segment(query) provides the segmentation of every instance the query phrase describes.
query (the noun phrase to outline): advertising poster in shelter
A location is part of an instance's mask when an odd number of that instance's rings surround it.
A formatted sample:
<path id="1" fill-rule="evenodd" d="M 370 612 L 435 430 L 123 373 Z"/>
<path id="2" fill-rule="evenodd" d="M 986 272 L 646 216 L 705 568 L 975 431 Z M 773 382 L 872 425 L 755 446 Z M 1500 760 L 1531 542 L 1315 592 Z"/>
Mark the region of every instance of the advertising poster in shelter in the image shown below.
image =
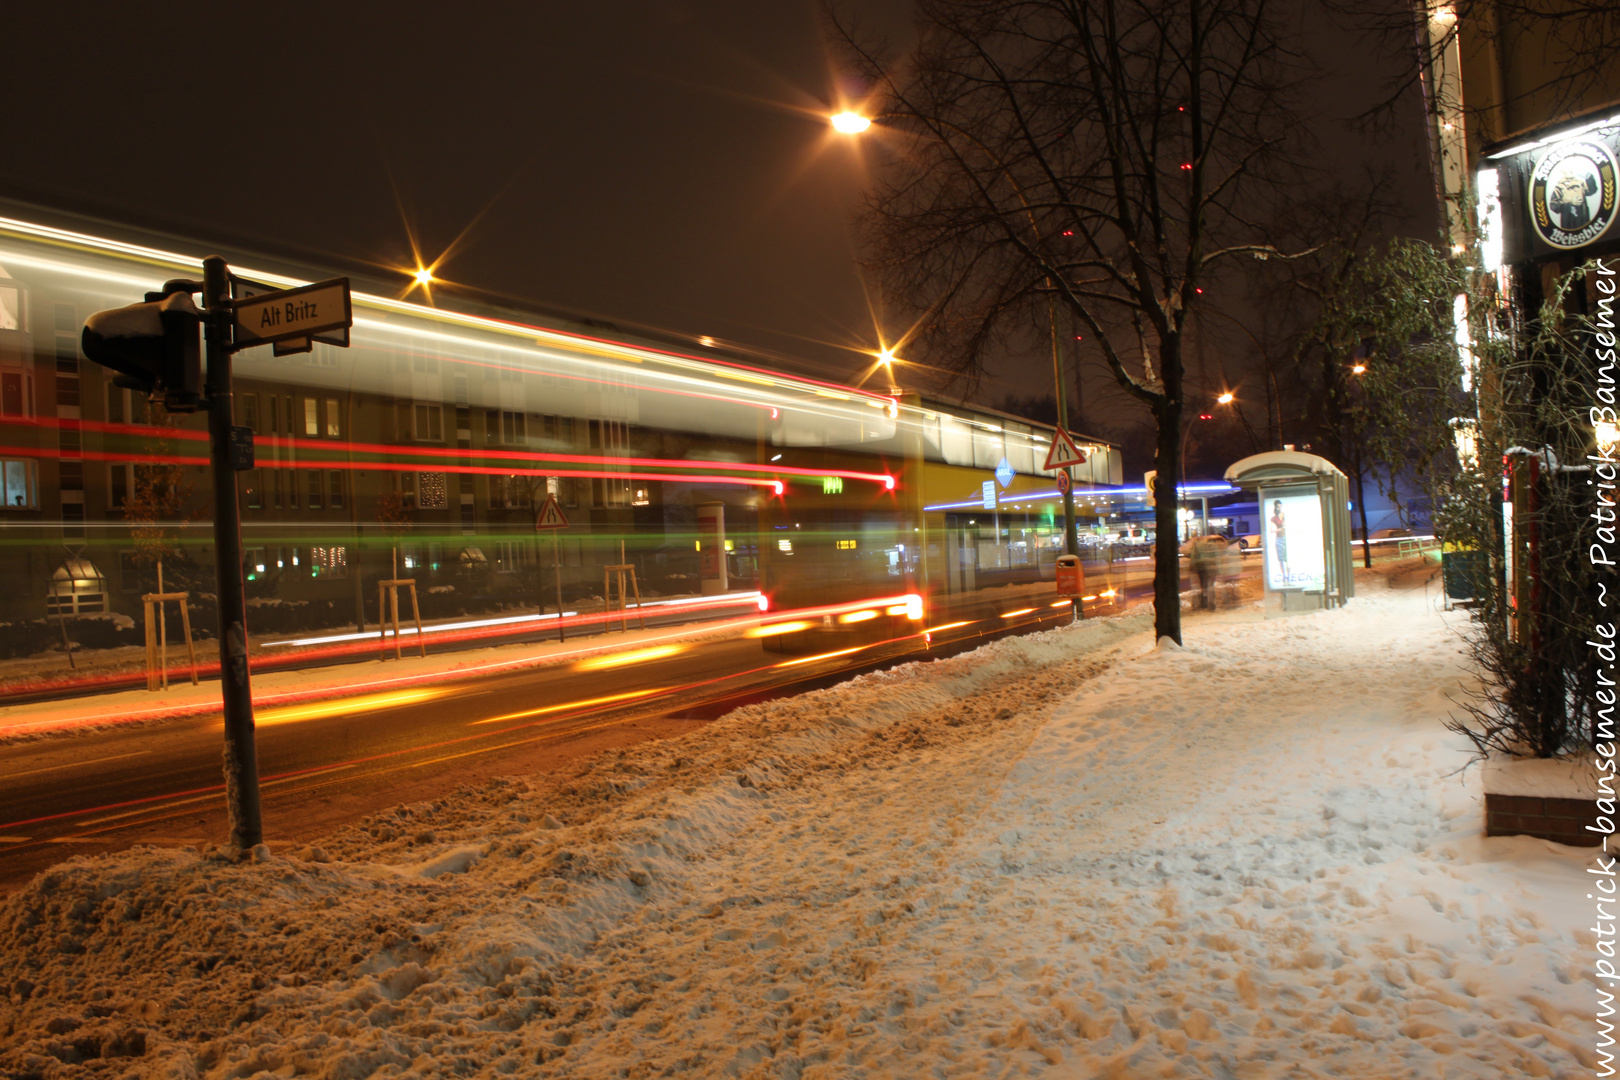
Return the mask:
<path id="1" fill-rule="evenodd" d="M 1297 589 L 1319 591 L 1325 588 L 1326 575 L 1320 495 L 1314 491 L 1286 493 L 1277 489 L 1262 489 L 1260 510 L 1263 521 L 1263 548 L 1266 585 L 1270 590 Z"/>

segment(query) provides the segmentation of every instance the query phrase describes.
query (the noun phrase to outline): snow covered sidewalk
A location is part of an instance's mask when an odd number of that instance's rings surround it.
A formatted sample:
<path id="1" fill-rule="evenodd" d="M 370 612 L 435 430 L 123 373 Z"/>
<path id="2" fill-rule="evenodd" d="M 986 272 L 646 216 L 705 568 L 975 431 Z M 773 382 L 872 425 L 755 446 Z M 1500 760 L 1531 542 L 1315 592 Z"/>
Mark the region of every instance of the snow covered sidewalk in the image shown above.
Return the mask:
<path id="1" fill-rule="evenodd" d="M 0 1012 L 0 1073 L 47 1076 L 283 1076 L 1218 1077 L 1483 1077 L 1589 1075 L 1595 990 L 1579 964 L 1589 855 L 1531 839 L 1483 839 L 1477 771 L 1441 722 L 1466 679 L 1457 642 L 1420 590 L 1384 591 L 1372 580 L 1349 609 L 1265 623 L 1236 612 L 1188 621 L 1187 648 L 1154 647 L 1143 617 L 1084 623 L 739 711 L 690 737 L 610 754 L 557 784 L 518 779 L 382 815 L 318 848 L 238 866 L 206 853 L 149 850 L 64 864 L 0 906 L 0 967 L 12 1008 Z"/>

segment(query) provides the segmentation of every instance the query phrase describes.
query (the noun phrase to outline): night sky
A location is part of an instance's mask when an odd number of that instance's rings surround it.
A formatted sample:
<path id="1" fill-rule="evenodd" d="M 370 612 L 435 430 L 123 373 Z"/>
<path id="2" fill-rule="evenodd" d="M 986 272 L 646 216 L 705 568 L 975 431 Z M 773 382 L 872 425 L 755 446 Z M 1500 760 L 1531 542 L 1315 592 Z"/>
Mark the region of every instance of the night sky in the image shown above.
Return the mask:
<path id="1" fill-rule="evenodd" d="M 430 263 L 461 237 L 437 268 L 438 276 L 542 307 L 744 343 L 806 358 L 838 378 L 859 367 L 878 339 L 857 268 L 852 224 L 865 181 L 860 155 L 828 131 L 822 116 L 842 89 L 813 4 L 802 0 L 623 0 L 613 4 L 446 5 L 441 3 L 214 5 L 193 8 L 127 4 L 18 4 L 6 11 L 7 60 L 0 70 L 9 130 L 0 165 L 0 193 L 190 235 L 270 245 L 318 264 L 324 258 L 406 268 L 412 264 L 410 234 Z M 1406 158 L 1416 204 L 1426 199 L 1415 96 L 1407 132 L 1372 145 L 1328 122 L 1324 161 L 1337 168 L 1380 153 Z M 1377 88 L 1376 65 L 1318 27 L 1322 55 L 1345 65 L 1320 96 L 1342 115 L 1358 91 Z M 1043 363 L 1010 361 L 982 397 L 1050 390 L 1050 358 Z M 910 0 L 864 0 L 851 7 L 870 30 L 904 39 L 909 29 Z M 1126 405 L 1100 367 L 1086 377 L 1098 408 Z M 1420 213 L 1405 232 L 1428 229 Z"/>

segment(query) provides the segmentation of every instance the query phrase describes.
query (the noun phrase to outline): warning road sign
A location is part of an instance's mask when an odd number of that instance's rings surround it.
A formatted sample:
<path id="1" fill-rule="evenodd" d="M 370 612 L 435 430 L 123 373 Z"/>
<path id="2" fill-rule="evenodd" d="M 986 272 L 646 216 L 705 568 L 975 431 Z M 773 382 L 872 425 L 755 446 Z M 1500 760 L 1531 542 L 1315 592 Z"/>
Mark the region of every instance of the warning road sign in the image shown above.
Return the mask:
<path id="1" fill-rule="evenodd" d="M 569 523 L 557 502 L 555 495 L 548 493 L 547 497 L 535 519 L 535 527 L 536 531 L 552 529 L 566 528 Z"/>
<path id="2" fill-rule="evenodd" d="M 1055 435 L 1042 470 L 1049 471 L 1072 465 L 1084 464 L 1088 459 L 1087 454 L 1077 447 L 1071 435 L 1061 427 L 1055 429 Z"/>

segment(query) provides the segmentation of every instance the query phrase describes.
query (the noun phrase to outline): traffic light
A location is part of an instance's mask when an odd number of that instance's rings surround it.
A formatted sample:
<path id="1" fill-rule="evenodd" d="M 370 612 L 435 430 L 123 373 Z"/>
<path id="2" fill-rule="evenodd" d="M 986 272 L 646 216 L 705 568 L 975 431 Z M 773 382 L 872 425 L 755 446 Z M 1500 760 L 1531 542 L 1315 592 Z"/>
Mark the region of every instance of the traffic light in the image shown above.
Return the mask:
<path id="1" fill-rule="evenodd" d="M 168 281 L 161 292 L 147 293 L 147 302 L 95 313 L 87 320 L 81 338 L 84 355 L 92 361 L 119 373 L 114 384 L 141 391 L 151 398 L 161 398 L 169 412 L 188 413 L 198 409 L 202 386 L 202 368 L 199 335 L 202 312 L 195 306 L 190 293 L 201 289 L 200 281 Z"/>

